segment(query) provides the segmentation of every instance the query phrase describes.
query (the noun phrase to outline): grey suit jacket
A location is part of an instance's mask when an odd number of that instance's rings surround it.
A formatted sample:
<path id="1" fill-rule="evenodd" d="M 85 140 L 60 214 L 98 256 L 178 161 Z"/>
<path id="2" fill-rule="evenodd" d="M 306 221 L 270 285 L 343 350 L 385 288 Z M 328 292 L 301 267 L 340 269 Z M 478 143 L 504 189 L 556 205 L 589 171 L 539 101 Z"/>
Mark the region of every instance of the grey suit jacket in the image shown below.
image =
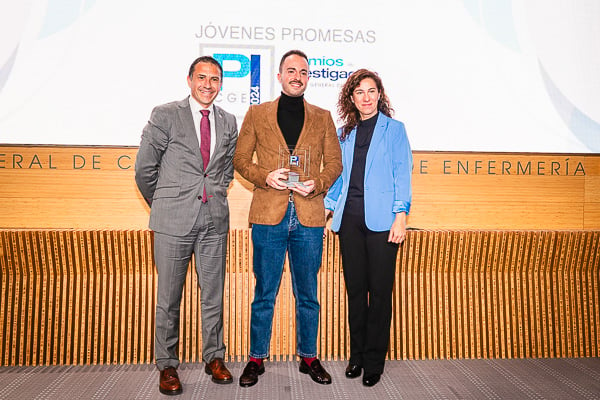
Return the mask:
<path id="1" fill-rule="evenodd" d="M 236 118 L 215 105 L 215 122 L 216 144 L 208 165 L 204 172 L 202 158 L 188 98 L 178 101 L 158 106 L 152 111 L 149 121 L 143 130 L 141 141 L 135 163 L 135 180 L 141 193 L 151 206 L 149 226 L 154 231 L 176 236 L 187 235 L 191 230 L 201 207 L 208 206 L 216 229 L 220 233 L 225 233 L 229 228 L 229 210 L 227 198 L 227 190 L 234 173 L 232 161 L 238 135 Z M 204 186 L 209 199 L 207 203 L 201 202 Z"/>

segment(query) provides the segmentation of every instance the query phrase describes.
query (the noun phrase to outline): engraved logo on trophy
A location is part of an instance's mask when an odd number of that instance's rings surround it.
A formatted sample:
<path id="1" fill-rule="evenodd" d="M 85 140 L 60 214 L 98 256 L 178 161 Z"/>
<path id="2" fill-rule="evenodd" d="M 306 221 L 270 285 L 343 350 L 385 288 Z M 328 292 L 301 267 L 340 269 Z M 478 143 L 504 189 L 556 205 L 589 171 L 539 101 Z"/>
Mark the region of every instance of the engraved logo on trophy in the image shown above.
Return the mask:
<path id="1" fill-rule="evenodd" d="M 279 157 L 278 168 L 285 168 L 289 169 L 288 178 L 285 182 L 289 188 L 298 185 L 303 186 L 302 182 L 309 179 L 310 147 L 300 147 L 290 148 L 280 145 L 279 148 Z"/>

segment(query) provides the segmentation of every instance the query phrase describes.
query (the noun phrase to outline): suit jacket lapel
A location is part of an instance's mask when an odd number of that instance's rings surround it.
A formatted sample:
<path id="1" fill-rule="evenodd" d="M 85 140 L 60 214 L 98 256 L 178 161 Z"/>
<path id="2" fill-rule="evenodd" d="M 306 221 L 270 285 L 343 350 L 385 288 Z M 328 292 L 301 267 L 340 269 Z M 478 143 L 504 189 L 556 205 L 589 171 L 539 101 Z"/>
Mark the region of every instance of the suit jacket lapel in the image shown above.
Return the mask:
<path id="1" fill-rule="evenodd" d="M 223 140 L 225 127 L 224 122 L 223 110 L 216 105 L 214 106 L 215 114 L 214 116 L 215 120 L 215 140 L 216 140 L 214 148 L 213 154 L 210 159 L 208 166 L 210 167 L 217 155 L 223 148 L 222 144 Z"/>
<path id="2" fill-rule="evenodd" d="M 197 131 L 195 127 L 191 109 L 189 103 L 189 99 L 187 98 L 179 102 L 178 107 L 179 105 L 178 113 L 183 129 L 183 135 L 184 139 L 193 150 L 196 155 L 200 161 L 199 166 L 201 170 L 203 164 L 202 159 Z"/>
<path id="3" fill-rule="evenodd" d="M 371 166 L 373 162 L 378 149 L 382 146 L 381 142 L 383 141 L 385 135 L 384 135 L 387 123 L 387 118 L 380 112 L 376 123 L 367 155 L 366 165 L 365 172 L 365 176 L 367 176 Z"/>
<path id="4" fill-rule="evenodd" d="M 347 136 L 345 140 L 341 143 L 346 147 L 347 151 L 343 152 L 343 165 L 347 166 L 343 170 L 346 174 L 348 182 L 349 181 L 353 163 L 353 156 L 355 144 L 356 136 L 356 126 Z"/>
<path id="5" fill-rule="evenodd" d="M 200 154 L 199 149 L 199 142 L 196 129 L 194 125 L 194 122 L 190 106 L 189 105 L 189 101 L 187 98 L 179 102 L 178 114 L 181 121 L 186 141 L 189 141 L 190 143 L 194 142 L 196 147 L 198 148 L 198 154 Z"/>
<path id="6" fill-rule="evenodd" d="M 265 113 L 265 117 L 275 139 L 278 143 L 278 145 L 284 147 L 282 148 L 288 149 L 286 141 L 280 128 L 277 121 L 277 113 L 279 98 L 276 99 L 276 100 L 268 104 L 268 108 Z"/>
<path id="7" fill-rule="evenodd" d="M 300 133 L 296 147 L 302 147 L 303 143 L 306 139 L 306 137 L 309 133 L 313 131 L 312 129 L 312 125 L 314 121 L 314 115 L 312 111 L 311 106 L 303 99 L 304 107 L 304 122 L 303 127 Z"/>

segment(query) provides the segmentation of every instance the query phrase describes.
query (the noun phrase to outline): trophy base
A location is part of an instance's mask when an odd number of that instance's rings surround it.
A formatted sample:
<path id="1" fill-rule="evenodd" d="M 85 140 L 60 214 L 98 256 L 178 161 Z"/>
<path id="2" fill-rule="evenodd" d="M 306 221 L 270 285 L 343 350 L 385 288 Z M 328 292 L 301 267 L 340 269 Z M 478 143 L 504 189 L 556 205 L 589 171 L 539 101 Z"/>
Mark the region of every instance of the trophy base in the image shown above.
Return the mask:
<path id="1" fill-rule="evenodd" d="M 307 188 L 307 186 L 306 186 L 301 182 L 295 181 L 297 182 L 291 182 L 287 181 L 289 182 L 285 182 L 287 187 L 289 188 L 298 187 Z"/>
<path id="2" fill-rule="evenodd" d="M 285 182 L 285 183 L 288 188 L 299 187 L 307 188 L 306 187 L 301 181 L 300 183 L 300 176 L 298 173 L 290 171 L 288 174 L 288 178 Z"/>

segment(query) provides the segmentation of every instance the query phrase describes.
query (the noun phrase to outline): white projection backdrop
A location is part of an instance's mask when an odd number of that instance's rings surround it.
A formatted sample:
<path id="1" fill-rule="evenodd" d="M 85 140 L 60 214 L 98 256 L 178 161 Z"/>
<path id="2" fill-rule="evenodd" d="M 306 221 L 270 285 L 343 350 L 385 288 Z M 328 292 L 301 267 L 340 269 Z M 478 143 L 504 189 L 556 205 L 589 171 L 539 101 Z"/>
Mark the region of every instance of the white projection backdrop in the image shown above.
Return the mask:
<path id="1" fill-rule="evenodd" d="M 213 55 L 223 61 L 226 79 L 217 103 L 237 115 L 240 123 L 251 102 L 270 100 L 280 94 L 276 76 L 280 55 L 293 48 L 304 50 L 311 60 L 311 74 L 306 100 L 330 110 L 337 124 L 336 99 L 348 73 L 363 67 L 375 70 L 382 77 L 398 119 L 404 121 L 414 150 L 599 153 L 600 145 L 600 2 L 596 0 L 382 0 L 333 2 L 308 0 L 297 2 L 281 0 L 229 0 L 214 2 L 191 0 L 2 0 L 0 11 L 0 144 L 138 145 L 142 129 L 154 105 L 184 98 L 190 92 L 185 81 L 189 65 L 198 55 Z"/>

